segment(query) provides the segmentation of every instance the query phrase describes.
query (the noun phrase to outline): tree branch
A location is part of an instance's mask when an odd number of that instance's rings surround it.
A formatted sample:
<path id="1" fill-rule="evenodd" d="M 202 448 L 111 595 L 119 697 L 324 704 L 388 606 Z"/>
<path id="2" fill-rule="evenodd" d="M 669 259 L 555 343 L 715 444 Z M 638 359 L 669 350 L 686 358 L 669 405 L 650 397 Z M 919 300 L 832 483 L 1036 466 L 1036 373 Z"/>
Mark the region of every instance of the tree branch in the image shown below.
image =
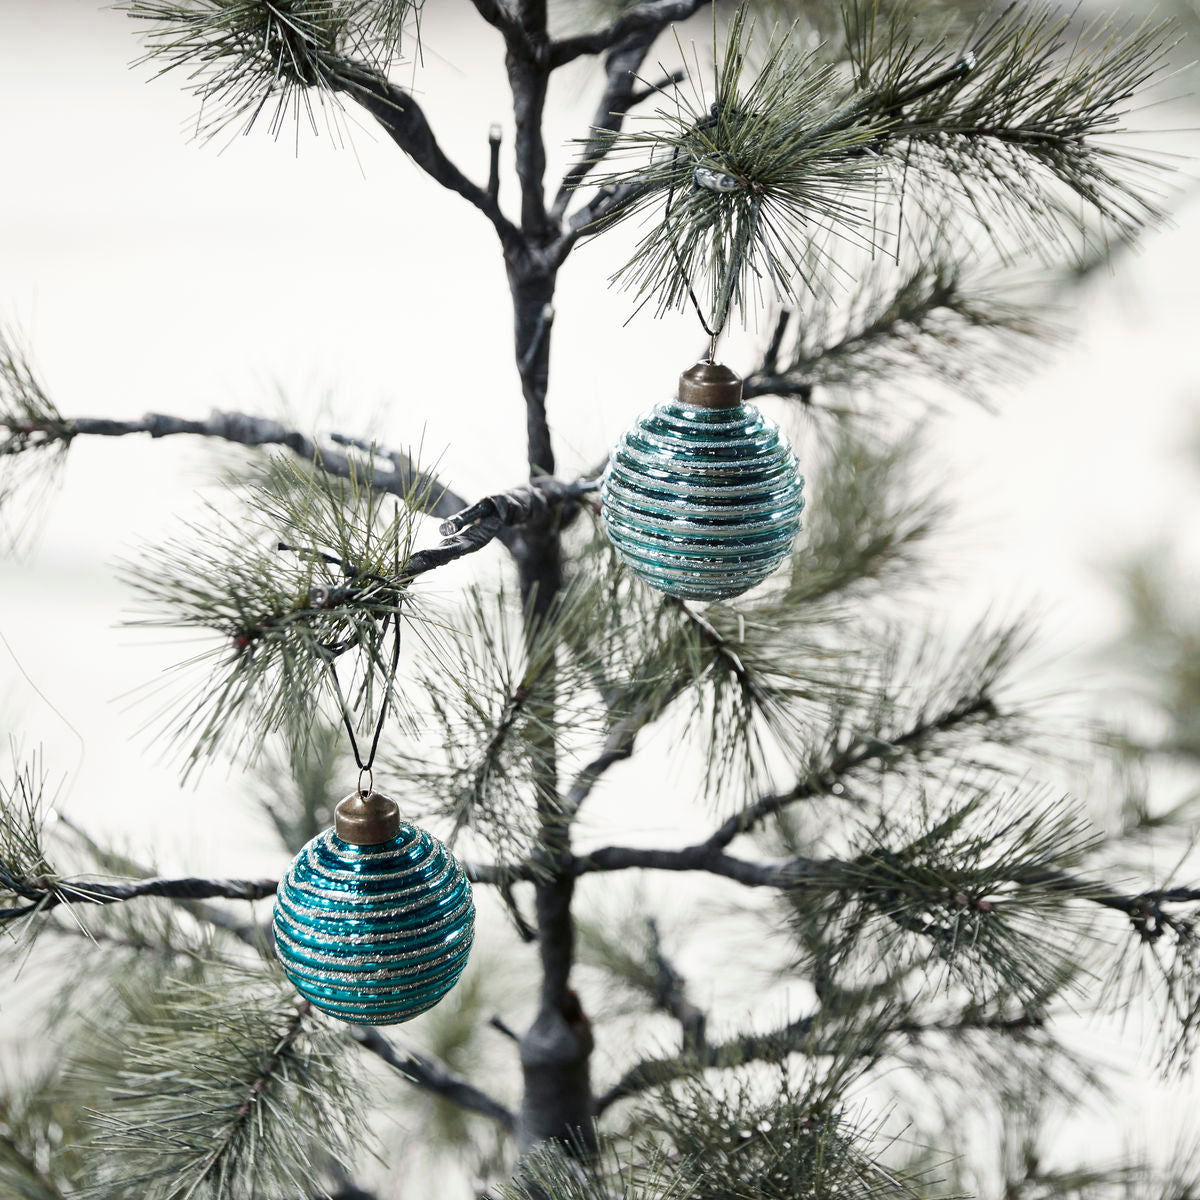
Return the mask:
<path id="1" fill-rule="evenodd" d="M 707 1048 L 706 1031 L 707 1015 L 692 1002 L 687 994 L 686 981 L 665 955 L 663 951 L 657 922 L 651 917 L 648 922 L 652 951 L 657 972 L 656 989 L 656 1000 L 660 1007 L 676 1019 L 682 1027 L 683 1037 L 682 1049 L 684 1053 L 703 1056 Z"/>
<path id="2" fill-rule="evenodd" d="M 705 1047 L 698 1053 L 686 1051 L 678 1056 L 644 1060 L 625 1072 L 617 1082 L 597 1098 L 596 1111 L 598 1116 L 617 1101 L 709 1068 L 726 1069 L 765 1059 L 776 1060 L 790 1052 L 804 1049 L 809 1043 L 817 1017 L 809 1015 L 767 1034 L 745 1034 L 721 1043 Z"/>
<path id="3" fill-rule="evenodd" d="M 352 1038 L 419 1088 L 437 1095 L 469 1111 L 477 1113 L 497 1122 L 509 1133 L 515 1132 L 516 1119 L 513 1113 L 503 1105 L 451 1071 L 435 1058 L 410 1048 L 399 1048 L 371 1026 L 352 1025 L 348 1032 Z"/>
<path id="4" fill-rule="evenodd" d="M 621 128 L 626 114 L 636 101 L 635 90 L 639 70 L 656 35 L 641 33 L 631 36 L 611 51 L 605 62 L 606 84 L 604 92 L 590 124 L 590 139 L 580 156 L 565 174 L 551 209 L 551 220 L 560 221 L 576 188 L 606 153 L 608 143 L 594 135 L 615 132 Z"/>
<path id="5" fill-rule="evenodd" d="M 922 745 L 929 737 L 948 732 L 978 717 L 995 717 L 998 710 L 989 696 L 972 696 L 931 718 L 919 720 L 903 733 L 887 739 L 857 735 L 820 771 L 800 781 L 789 791 L 762 797 L 724 822 L 709 838 L 707 844 L 717 851 L 726 847 L 739 835 L 753 829 L 769 817 L 800 801 L 834 794 L 835 787 L 844 779 L 869 763 L 887 764 Z"/>
<path id="6" fill-rule="evenodd" d="M 638 734 L 657 717 L 687 685 L 680 681 L 650 703 L 642 705 L 617 721 L 610 729 L 599 754 L 579 771 L 563 801 L 563 815 L 568 820 L 573 819 L 602 776 L 614 765 L 632 757 Z"/>
<path id="7" fill-rule="evenodd" d="M 0 421 L 0 426 L 27 437 L 37 435 L 46 442 L 59 441 L 68 444 L 77 436 L 117 437 L 144 433 L 155 439 L 179 435 L 201 436 L 249 447 L 280 445 L 307 461 L 319 460 L 326 473 L 345 479 L 351 472 L 351 459 L 343 451 L 321 445 L 312 438 L 273 419 L 236 412 L 215 411 L 206 420 L 191 420 L 159 413 L 148 413 L 139 420 L 127 421 L 84 417 L 57 422 Z M 423 510 L 432 516 L 446 518 L 467 506 L 467 501 L 430 474 L 419 471 L 405 453 L 376 448 L 372 451 L 369 442 L 334 434 L 333 442 L 353 446 L 392 464 L 390 470 L 376 469 L 371 476 L 372 487 L 390 494 L 427 496 Z"/>
<path id="8" fill-rule="evenodd" d="M 585 54 L 599 54 L 616 46 L 635 34 L 647 38 L 647 46 L 671 23 L 686 20 L 700 8 L 703 0 L 641 0 L 638 4 L 620 17 L 606 29 L 561 40 L 550 46 L 550 66 L 557 68 Z"/>
<path id="9" fill-rule="evenodd" d="M 412 95 L 363 64 L 342 61 L 331 80 L 332 86 L 350 95 L 377 120 L 392 139 L 421 169 L 442 186 L 460 195 L 485 215 L 493 225 L 503 245 L 508 247 L 521 243 L 521 233 L 501 212 L 494 197 L 467 177 L 448 157 L 441 148 L 423 111 Z"/>
<path id="10" fill-rule="evenodd" d="M 681 872 L 700 871 L 731 879 L 748 887 L 768 887 L 792 889 L 810 886 L 826 886 L 831 874 L 846 865 L 837 860 L 818 860 L 799 857 L 774 863 L 743 860 L 717 850 L 706 842 L 675 850 L 635 847 L 609 846 L 574 858 L 575 876 L 635 868 Z"/>
<path id="11" fill-rule="evenodd" d="M 37 912 L 47 912 L 63 904 L 107 905 L 146 896 L 189 901 L 219 898 L 254 901 L 274 895 L 279 881 L 265 880 L 212 879 L 195 877 L 165 878 L 161 877 L 122 883 L 86 883 L 44 878 L 25 880 L 2 879 L 5 886 L 31 902 L 25 905 L 0 909 L 0 925 Z"/>
<path id="12" fill-rule="evenodd" d="M 777 1060 L 792 1052 L 822 1053 L 822 1047 L 813 1045 L 813 1032 L 820 1014 L 811 1014 L 767 1034 L 744 1034 L 695 1053 L 686 1050 L 678 1056 L 646 1059 L 627 1070 L 620 1079 L 597 1099 L 597 1116 L 618 1101 L 706 1069 L 728 1069 L 756 1061 Z M 903 1036 L 912 1040 L 938 1033 L 956 1036 L 971 1032 L 1016 1034 L 1045 1026 L 1045 1018 L 1039 1013 L 1024 1013 L 1010 1018 L 989 1015 L 967 1016 L 955 1021 L 925 1023 L 908 1020 L 886 1027 L 864 1042 L 857 1054 L 864 1056 L 878 1053 L 881 1040 L 891 1036 Z"/>

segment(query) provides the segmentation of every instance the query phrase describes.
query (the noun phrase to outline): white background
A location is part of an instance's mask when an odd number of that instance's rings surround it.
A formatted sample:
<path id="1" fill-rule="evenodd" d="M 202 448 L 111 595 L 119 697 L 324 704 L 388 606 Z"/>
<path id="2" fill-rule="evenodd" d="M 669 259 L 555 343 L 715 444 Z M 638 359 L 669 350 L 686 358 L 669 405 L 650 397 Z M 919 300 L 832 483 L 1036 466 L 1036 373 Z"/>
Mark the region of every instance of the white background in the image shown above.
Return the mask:
<path id="1" fill-rule="evenodd" d="M 134 418 L 149 410 L 196 417 L 220 407 L 277 414 L 282 393 L 298 424 L 372 435 L 386 443 L 420 443 L 451 486 L 469 498 L 518 483 L 524 471 L 524 412 L 510 354 L 510 303 L 494 234 L 475 210 L 427 180 L 365 119 L 349 113 L 349 138 L 254 134 L 201 147 L 188 137 L 195 106 L 174 77 L 149 83 L 128 19 L 77 0 L 0 1 L 0 316 L 22 328 L 44 382 L 64 414 Z M 1183 196 L 1174 223 L 1068 302 L 1074 344 L 1051 353 L 1029 383 L 995 393 L 999 416 L 961 403 L 931 424 L 932 465 L 959 506 L 930 619 L 959 626 L 991 604 L 1005 611 L 1033 602 L 1044 614 L 1043 681 L 1072 688 L 1079 712 L 1109 717 L 1127 683 L 1098 651 L 1118 626 L 1119 609 L 1104 574 L 1131 549 L 1167 537 L 1194 548 L 1199 510 L 1183 447 L 1197 436 L 1199 207 Z M 170 533 L 211 480 L 212 449 L 188 441 L 80 440 L 52 494 L 32 554 L 0 563 L 0 729 L 43 749 L 64 810 L 94 832 L 153 849 L 161 869 L 213 875 L 273 875 L 284 866 L 278 848 L 239 792 L 238 775 L 216 766 L 188 790 L 138 726 L 154 709 L 128 698 L 178 656 L 178 648 L 119 624 L 129 598 L 114 578 L 113 562 Z M 561 277 L 549 409 L 563 475 L 592 464 L 634 415 L 668 392 L 701 343 L 690 319 L 625 321 L 632 304 L 605 283 L 619 252 L 603 240 L 578 250 Z M 448 154 L 482 183 L 491 122 L 511 131 L 497 37 L 462 3 L 428 4 L 416 89 Z M 619 769 L 588 812 L 598 827 L 664 845 L 705 829 L 708 815 L 665 791 L 651 770 Z M 1059 1149 L 1149 1141 L 1161 1149 L 1193 1120 L 1200 1091 L 1136 1082 L 1119 1117 L 1081 1116 L 1059 1142 Z M 552 92 L 547 136 L 554 178 L 592 109 L 596 84 L 582 64 L 563 73 Z M 19 1035 L 19 1006 L 0 1006 L 0 1037 Z M 1195 153 L 1195 135 L 1181 135 L 1154 146 Z M 1119 1055 L 1109 1034 L 1095 1030 L 1097 1054 Z M 746 368 L 752 361 L 734 342 L 728 361 Z M 515 182 L 506 174 L 501 202 L 515 204 Z M 1191 124 L 1187 106 L 1159 123 Z"/>

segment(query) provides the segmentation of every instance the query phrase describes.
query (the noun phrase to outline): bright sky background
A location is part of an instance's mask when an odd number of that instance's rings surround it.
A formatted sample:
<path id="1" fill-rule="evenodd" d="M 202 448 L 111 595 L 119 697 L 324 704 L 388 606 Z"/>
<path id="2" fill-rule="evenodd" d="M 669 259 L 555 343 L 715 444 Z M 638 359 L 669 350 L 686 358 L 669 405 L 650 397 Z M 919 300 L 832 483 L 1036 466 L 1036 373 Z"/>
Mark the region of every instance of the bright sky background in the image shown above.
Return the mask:
<path id="1" fill-rule="evenodd" d="M 479 214 L 420 175 L 364 118 L 352 117 L 351 149 L 328 136 L 271 139 L 267 132 L 201 147 L 187 137 L 195 106 L 173 78 L 148 83 L 129 21 L 83 0 L 0 0 L 0 317 L 22 328 L 50 393 L 67 415 L 135 417 L 151 409 L 190 417 L 223 407 L 275 413 L 282 392 L 298 421 L 423 447 L 455 489 L 471 498 L 518 483 L 524 468 L 522 403 L 511 359 L 509 298 L 493 233 Z M 932 461 L 959 505 L 943 589 L 930 598 L 932 620 L 959 628 L 991 603 L 1004 611 L 1032 602 L 1045 614 L 1045 679 L 1087 688 L 1084 709 L 1110 713 L 1123 683 L 1097 654 L 1120 613 L 1103 574 L 1133 548 L 1168 537 L 1197 549 L 1200 509 L 1182 446 L 1196 440 L 1200 375 L 1195 339 L 1200 315 L 1200 204 L 1183 199 L 1174 224 L 1067 303 L 1078 337 L 1022 386 L 997 392 L 998 417 L 959 404 L 931 427 Z M 272 838 L 239 801 L 237 777 L 214 767 L 194 790 L 180 790 L 174 762 L 158 762 L 126 697 L 179 655 L 175 647 L 118 625 L 129 598 L 113 577 L 112 562 L 167 534 L 207 486 L 211 450 L 182 440 L 106 439 L 74 445 L 31 556 L 0 563 L 0 724 L 44 751 L 67 813 L 91 830 L 155 848 L 161 867 L 215 875 L 277 874 L 283 866 Z M 637 413 L 667 395 L 702 343 L 690 318 L 626 320 L 632 304 L 605 282 L 618 257 L 602 240 L 578 251 L 560 279 L 552 369 L 551 413 L 563 475 L 592 464 Z M 424 62 L 415 84 L 447 152 L 479 181 L 486 175 L 488 125 L 511 129 L 495 36 L 461 2 L 426 5 Z M 604 812 L 608 829 L 626 822 L 644 841 L 674 841 L 706 827 L 708 817 L 655 789 L 652 816 L 627 778 Z M 549 104 L 552 169 L 564 162 L 594 103 L 595 87 L 582 67 L 564 73 Z M 1147 1088 L 1134 1128 L 1177 1127 L 1182 1095 Z M 1193 133 L 1154 145 L 1194 155 L 1200 143 Z M 1188 109 L 1159 123 L 1195 124 Z M 729 362 L 752 365 L 735 340 Z M 501 200 L 513 204 L 514 180 L 504 178 Z"/>

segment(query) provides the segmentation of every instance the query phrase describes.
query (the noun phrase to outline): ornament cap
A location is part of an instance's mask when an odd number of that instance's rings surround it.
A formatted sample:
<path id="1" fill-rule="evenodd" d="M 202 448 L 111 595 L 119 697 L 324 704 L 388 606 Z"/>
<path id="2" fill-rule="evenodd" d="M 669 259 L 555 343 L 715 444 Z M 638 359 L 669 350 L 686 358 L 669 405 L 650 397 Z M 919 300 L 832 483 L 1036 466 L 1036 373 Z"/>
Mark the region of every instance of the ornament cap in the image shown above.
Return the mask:
<path id="1" fill-rule="evenodd" d="M 679 382 L 678 399 L 681 403 L 712 409 L 736 408 L 742 400 L 742 379 L 729 368 L 721 364 L 705 361 L 696 364 L 681 374 Z"/>
<path id="2" fill-rule="evenodd" d="M 338 803 L 335 810 L 334 830 L 337 837 L 352 845 L 365 846 L 374 845 L 389 841 L 399 835 L 402 824 L 399 808 L 393 799 L 383 794 L 372 790 L 365 793 L 353 792 Z"/>

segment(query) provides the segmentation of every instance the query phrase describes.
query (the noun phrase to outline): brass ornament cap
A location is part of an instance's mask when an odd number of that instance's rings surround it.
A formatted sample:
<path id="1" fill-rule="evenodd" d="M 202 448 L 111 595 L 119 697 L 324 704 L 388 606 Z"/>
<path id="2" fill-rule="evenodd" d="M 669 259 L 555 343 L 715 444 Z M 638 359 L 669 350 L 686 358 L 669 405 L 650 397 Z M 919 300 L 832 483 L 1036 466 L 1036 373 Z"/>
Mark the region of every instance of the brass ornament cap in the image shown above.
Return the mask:
<path id="1" fill-rule="evenodd" d="M 375 845 L 392 840 L 400 834 L 402 823 L 399 807 L 392 798 L 372 790 L 365 794 L 355 791 L 339 802 L 335 809 L 334 833 L 344 842 L 359 846 Z"/>
<path id="2" fill-rule="evenodd" d="M 681 374 L 679 382 L 678 399 L 680 403 L 711 409 L 736 408 L 742 401 L 742 379 L 727 366 L 710 362 L 699 362 Z"/>

